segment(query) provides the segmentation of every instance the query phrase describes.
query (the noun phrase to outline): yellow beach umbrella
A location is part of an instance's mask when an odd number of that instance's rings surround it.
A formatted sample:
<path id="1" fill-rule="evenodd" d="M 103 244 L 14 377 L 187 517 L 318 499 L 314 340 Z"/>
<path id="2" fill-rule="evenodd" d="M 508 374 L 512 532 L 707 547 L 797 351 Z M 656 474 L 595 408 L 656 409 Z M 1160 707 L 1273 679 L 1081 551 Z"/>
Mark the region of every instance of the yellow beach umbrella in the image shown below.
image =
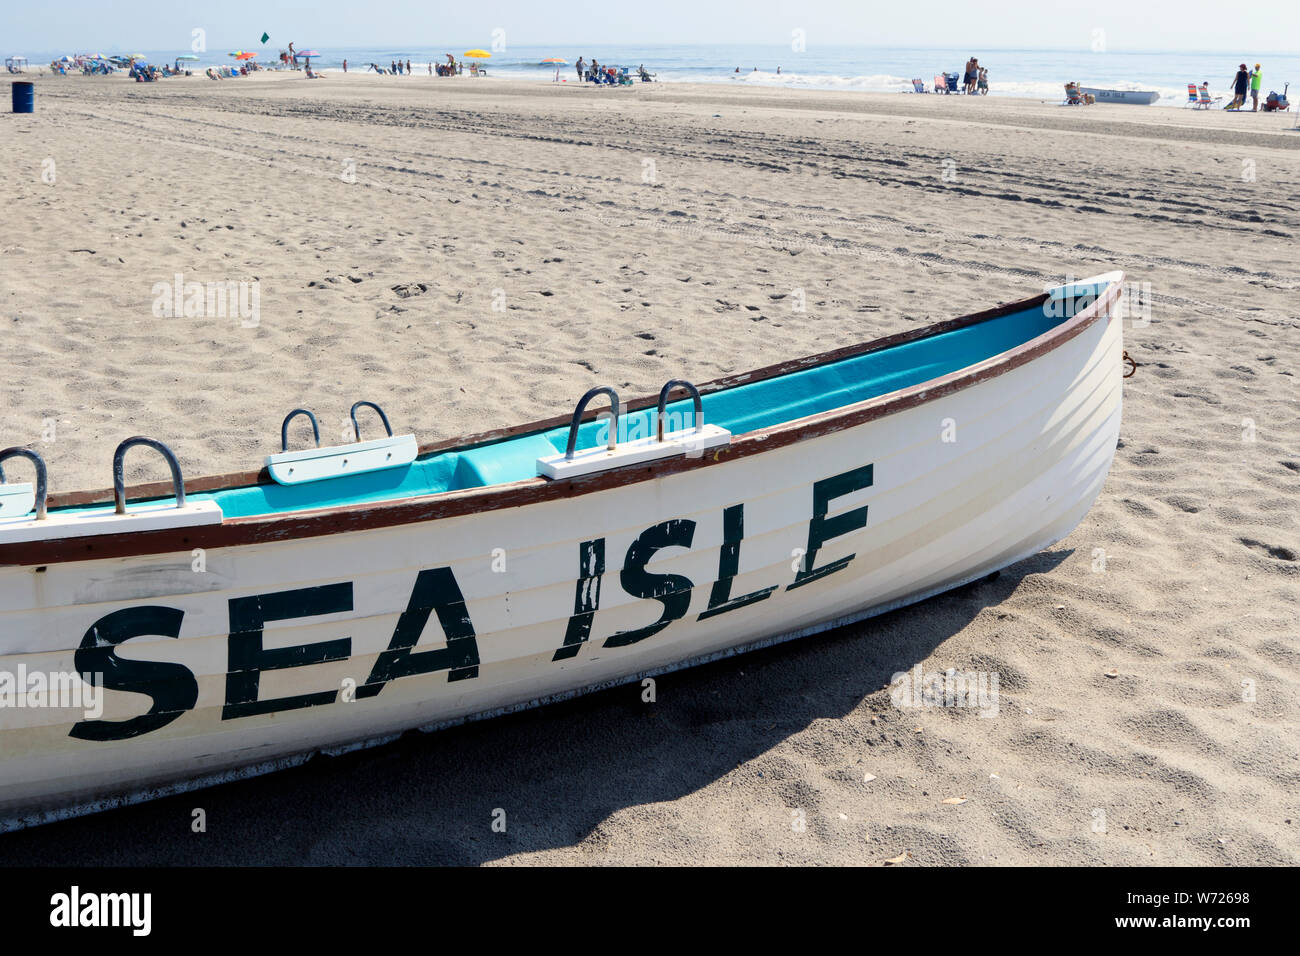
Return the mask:
<path id="1" fill-rule="evenodd" d="M 475 50 L 466 51 L 463 55 L 465 58 L 476 59 L 491 58 L 492 54 L 487 51 L 479 49 L 473 49 Z"/>

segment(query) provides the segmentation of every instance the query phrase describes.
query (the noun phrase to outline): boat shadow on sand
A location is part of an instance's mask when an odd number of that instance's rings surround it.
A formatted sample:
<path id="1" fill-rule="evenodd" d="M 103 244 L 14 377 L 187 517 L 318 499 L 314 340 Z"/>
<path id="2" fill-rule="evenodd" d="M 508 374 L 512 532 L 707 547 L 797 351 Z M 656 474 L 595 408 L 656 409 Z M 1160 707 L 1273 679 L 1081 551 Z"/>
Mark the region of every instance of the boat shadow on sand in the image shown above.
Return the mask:
<path id="1" fill-rule="evenodd" d="M 517 854 L 580 846 L 593 852 L 593 862 L 618 849 L 606 820 L 623 809 L 674 802 L 733 773 L 758 779 L 765 754 L 815 721 L 842 719 L 864 704 L 873 712 L 890 709 L 890 676 L 912 668 L 987 608 L 1004 603 L 1028 576 L 1050 572 L 1074 553 L 1068 549 L 1039 553 L 994 576 L 897 611 L 817 635 L 657 678 L 655 703 L 643 703 L 641 685 L 633 684 L 534 710 L 428 734 L 413 732 L 386 746 L 337 757 L 318 756 L 299 768 L 0 837 L 0 863 L 62 865 L 365 865 L 478 864 Z M 683 844 L 683 828 L 727 829 L 726 821 L 692 822 L 661 806 L 652 808 L 665 848 Z M 765 781 L 787 805 L 798 806 L 807 785 L 778 771 Z M 195 807 L 206 811 L 206 833 L 191 832 Z M 492 831 L 496 811 L 505 810 L 506 833 Z"/>

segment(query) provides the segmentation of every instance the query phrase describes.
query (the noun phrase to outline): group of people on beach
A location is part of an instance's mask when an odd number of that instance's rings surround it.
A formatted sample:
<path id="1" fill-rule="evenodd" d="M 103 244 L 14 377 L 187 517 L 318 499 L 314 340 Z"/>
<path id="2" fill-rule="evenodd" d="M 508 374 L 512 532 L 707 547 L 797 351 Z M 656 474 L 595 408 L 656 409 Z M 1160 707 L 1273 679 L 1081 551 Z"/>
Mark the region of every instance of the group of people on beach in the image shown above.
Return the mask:
<path id="1" fill-rule="evenodd" d="M 401 60 L 392 60 L 387 71 L 375 63 L 371 63 L 369 68 L 381 74 L 387 73 L 393 75 L 409 75 L 413 72 L 411 62 L 409 59 L 404 62 Z M 343 62 L 343 72 L 347 73 L 347 62 L 345 58 Z M 430 75 L 432 72 L 432 66 L 430 63 Z"/>
<path id="2" fill-rule="evenodd" d="M 456 61 L 452 54 L 445 54 L 448 62 L 444 64 L 430 62 L 426 64 L 428 75 L 447 76 L 459 75 L 464 73 L 464 63 Z M 366 68 L 381 75 L 412 75 L 414 71 L 411 60 L 390 60 L 390 66 L 386 69 L 379 64 L 372 62 Z M 477 64 L 471 63 L 470 72 L 474 75 L 486 74 L 486 70 L 480 68 Z M 348 73 L 348 62 L 345 58 L 342 62 L 342 69 L 343 73 Z"/>
<path id="3" fill-rule="evenodd" d="M 575 71 L 580 82 L 592 82 L 597 84 L 618 85 L 632 82 L 627 76 L 628 69 L 609 65 L 601 66 L 594 57 L 588 62 L 580 55 L 575 64 Z M 654 75 L 648 72 L 642 63 L 637 69 L 637 75 L 642 82 L 650 82 Z"/>
<path id="4" fill-rule="evenodd" d="M 1251 96 L 1252 102 L 1251 112 L 1257 112 L 1259 108 L 1259 99 L 1262 82 L 1261 64 L 1256 63 L 1253 71 L 1248 72 L 1246 63 L 1241 63 L 1231 85 L 1234 92 L 1234 99 L 1224 108 L 1230 110 L 1240 110 L 1244 109 L 1247 93 Z"/>
<path id="5" fill-rule="evenodd" d="M 980 66 L 977 58 L 973 56 L 965 64 L 963 79 L 963 87 L 966 94 L 971 95 L 979 94 L 986 95 L 989 91 L 987 69 Z"/>

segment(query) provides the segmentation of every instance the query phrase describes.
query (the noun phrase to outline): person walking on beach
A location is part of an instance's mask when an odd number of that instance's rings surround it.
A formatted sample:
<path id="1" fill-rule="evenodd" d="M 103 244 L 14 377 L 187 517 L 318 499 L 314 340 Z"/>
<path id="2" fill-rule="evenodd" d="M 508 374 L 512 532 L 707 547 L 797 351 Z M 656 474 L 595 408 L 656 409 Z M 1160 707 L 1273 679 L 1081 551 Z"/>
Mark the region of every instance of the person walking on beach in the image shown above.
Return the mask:
<path id="1" fill-rule="evenodd" d="M 408 58 L 406 64 L 406 74 L 409 75 L 412 73 L 411 62 Z"/>
<path id="2" fill-rule="evenodd" d="M 1262 79 L 1261 66 L 1258 62 L 1250 74 L 1250 88 L 1252 100 L 1252 111 L 1257 112 L 1259 104 L 1259 97 L 1261 89 Z"/>
<path id="3" fill-rule="evenodd" d="M 584 69 L 584 59 L 581 55 L 575 65 L 577 78 L 580 82 L 583 79 Z"/>
<path id="4" fill-rule="evenodd" d="M 348 72 L 348 63 L 347 59 L 343 59 L 342 64 L 342 69 L 345 74 Z"/>

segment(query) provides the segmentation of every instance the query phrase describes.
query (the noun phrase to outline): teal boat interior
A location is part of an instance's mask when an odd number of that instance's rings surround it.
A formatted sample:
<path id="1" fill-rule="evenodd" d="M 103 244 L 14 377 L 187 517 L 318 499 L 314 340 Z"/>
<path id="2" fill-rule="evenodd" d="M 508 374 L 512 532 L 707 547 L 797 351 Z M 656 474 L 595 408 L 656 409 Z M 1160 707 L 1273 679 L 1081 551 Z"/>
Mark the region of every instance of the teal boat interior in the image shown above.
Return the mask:
<path id="1" fill-rule="evenodd" d="M 704 421 L 737 435 L 867 400 L 944 376 L 994 357 L 1046 333 L 1101 295 L 1107 283 L 1069 285 L 1049 302 L 857 355 L 702 395 Z M 269 483 L 191 494 L 189 500 L 215 500 L 227 518 L 265 515 L 400 499 L 496 485 L 537 477 L 537 459 L 564 453 L 570 429 L 566 425 L 477 446 L 433 452 L 405 466 L 295 485 Z M 655 408 L 623 413 L 619 431 L 619 441 L 653 435 Z M 590 448 L 607 437 L 607 421 L 591 421 L 580 426 L 577 448 Z M 693 425 L 692 399 L 684 398 L 666 406 L 671 420 Z M 66 510 L 89 511 L 100 506 Z"/>

